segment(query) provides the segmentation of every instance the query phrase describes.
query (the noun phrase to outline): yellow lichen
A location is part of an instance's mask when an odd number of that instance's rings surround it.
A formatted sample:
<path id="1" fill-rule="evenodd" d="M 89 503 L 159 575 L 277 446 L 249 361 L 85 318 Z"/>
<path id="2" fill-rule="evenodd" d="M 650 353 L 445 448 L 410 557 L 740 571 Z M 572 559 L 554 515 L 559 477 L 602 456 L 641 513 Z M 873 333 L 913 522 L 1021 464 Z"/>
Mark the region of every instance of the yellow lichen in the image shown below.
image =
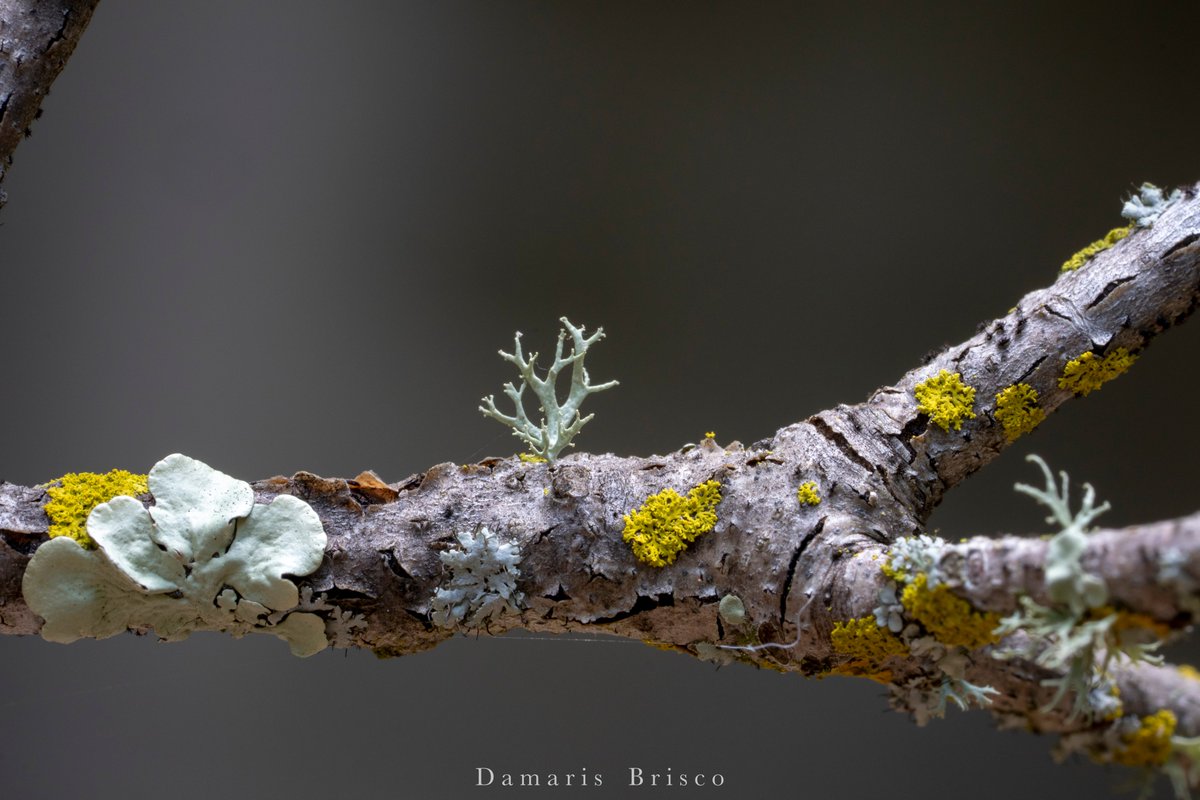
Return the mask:
<path id="1" fill-rule="evenodd" d="M 1072 271 L 1081 267 L 1089 260 L 1099 253 L 1111 247 L 1119 241 L 1129 235 L 1135 229 L 1135 223 L 1127 226 L 1110 230 L 1103 238 L 1091 243 L 1074 254 L 1062 265 L 1060 272 Z"/>
<path id="2" fill-rule="evenodd" d="M 932 422 L 948 432 L 952 426 L 956 430 L 960 430 L 964 420 L 976 417 L 972 409 L 975 396 L 975 388 L 964 384 L 959 373 L 952 373 L 943 369 L 938 374 L 916 385 L 914 390 L 919 412 L 928 416 Z"/>
<path id="3" fill-rule="evenodd" d="M 1185 678 L 1200 681 L 1200 671 L 1188 664 L 1181 664 L 1176 667 L 1176 671 Z"/>
<path id="4" fill-rule="evenodd" d="M 1148 633 L 1159 639 L 1164 638 L 1172 632 L 1169 625 L 1143 613 L 1116 609 L 1111 606 L 1102 606 L 1089 611 L 1089 619 L 1103 619 L 1109 616 L 1116 616 L 1109 630 L 1110 636 L 1114 636 L 1118 641 L 1131 635 L 1135 636 Z"/>
<path id="5" fill-rule="evenodd" d="M 518 457 L 521 462 L 526 463 L 534 464 L 547 463 L 547 459 L 530 453 L 523 452 L 518 454 Z"/>
<path id="6" fill-rule="evenodd" d="M 705 433 L 705 438 L 708 439 L 714 439 L 715 437 L 715 432 L 711 431 Z"/>
<path id="7" fill-rule="evenodd" d="M 996 395 L 996 409 L 993 416 L 1002 426 L 1006 437 L 1009 442 L 1015 441 L 1019 436 L 1030 432 L 1040 424 L 1046 417 L 1045 411 L 1038 405 L 1038 392 L 1026 383 L 1017 383 L 1004 389 Z"/>
<path id="8" fill-rule="evenodd" d="M 869 616 L 842 622 L 836 622 L 831 633 L 831 641 L 833 648 L 838 654 L 852 656 L 856 663 L 860 661 L 872 665 L 877 665 L 890 656 L 907 655 L 909 649 L 899 638 L 888 629 L 879 626 L 874 616 Z"/>
<path id="9" fill-rule="evenodd" d="M 902 591 L 900 601 L 908 616 L 921 623 L 930 634 L 942 644 L 952 646 L 960 645 L 972 649 L 997 642 L 998 638 L 993 632 L 1000 622 L 1000 616 L 991 612 L 978 612 L 965 600 L 954 595 L 945 583 L 929 589 L 927 574 L 919 573 Z"/>
<path id="10" fill-rule="evenodd" d="M 803 505 L 815 506 L 821 504 L 821 498 L 818 493 L 816 483 L 812 481 L 807 481 L 800 484 L 797 491 L 797 497 L 800 504 Z"/>
<path id="11" fill-rule="evenodd" d="M 45 512 L 51 523 L 48 531 L 50 537 L 69 536 L 86 548 L 94 548 L 95 544 L 86 532 L 86 519 L 95 507 L 120 495 L 137 496 L 148 492 L 147 475 L 130 473 L 124 470 L 115 469 L 105 473 L 68 473 L 52 482 L 46 490 L 50 500 L 45 507 Z"/>
<path id="12" fill-rule="evenodd" d="M 641 507 L 624 516 L 623 540 L 630 544 L 636 558 L 650 566 L 662 567 L 673 563 L 677 555 L 701 534 L 714 528 L 717 521 L 715 508 L 722 498 L 718 481 L 709 480 L 690 490 L 686 498 L 669 488 L 647 498 Z"/>
<path id="13" fill-rule="evenodd" d="M 1139 729 L 1123 736 L 1124 746 L 1114 754 L 1114 761 L 1124 765 L 1138 767 L 1150 767 L 1163 765 L 1171 755 L 1172 745 L 1171 739 L 1175 730 L 1177 721 L 1173 712 L 1165 708 L 1153 714 L 1143 717 Z"/>
<path id="14" fill-rule="evenodd" d="M 862 677 L 884 685 L 890 685 L 893 680 L 893 673 L 889 670 L 877 670 L 867 663 L 860 660 L 855 660 L 830 668 L 826 674 L 853 677 Z"/>
<path id="15" fill-rule="evenodd" d="M 1078 395 L 1085 396 L 1126 371 L 1136 360 L 1138 356 L 1130 354 L 1124 347 L 1118 347 L 1102 358 L 1097 357 L 1092 351 L 1085 352 L 1065 365 L 1062 376 L 1057 381 L 1059 388 L 1068 389 Z"/>

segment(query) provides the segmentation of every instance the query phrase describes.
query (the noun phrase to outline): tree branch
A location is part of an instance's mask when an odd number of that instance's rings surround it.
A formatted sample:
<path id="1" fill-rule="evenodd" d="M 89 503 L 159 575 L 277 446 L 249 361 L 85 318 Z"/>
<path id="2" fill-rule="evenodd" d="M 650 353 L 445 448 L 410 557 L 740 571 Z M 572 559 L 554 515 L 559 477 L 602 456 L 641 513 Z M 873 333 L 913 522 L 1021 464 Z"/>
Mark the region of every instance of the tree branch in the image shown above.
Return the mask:
<path id="1" fill-rule="evenodd" d="M 553 465 L 497 457 L 466 465 L 444 463 L 388 486 L 364 476 L 348 481 L 301 473 L 254 484 L 258 503 L 286 493 L 303 499 L 318 512 L 329 540 L 323 565 L 298 583 L 344 613 L 363 614 L 365 625 L 348 638 L 385 656 L 426 650 L 454 634 L 431 619 L 431 600 L 447 578 L 439 553 L 458 546 L 458 532 L 486 527 L 519 552 L 521 610 L 489 619 L 487 634 L 519 628 L 552 632 L 595 629 L 722 662 L 734 659 L 807 675 L 862 674 L 890 685 L 896 707 L 928 714 L 939 698 L 987 702 L 1001 719 L 1040 730 L 1089 735 L 1084 745 L 1097 756 L 1118 758 L 1123 739 L 1112 739 L 1110 721 L 1075 713 L 1045 682 L 1061 676 L 1026 659 L 997 660 L 990 640 L 957 646 L 914 635 L 865 664 L 834 639 L 868 617 L 867 633 L 880 632 L 872 616 L 889 589 L 888 563 L 898 538 L 919 534 L 944 493 L 1002 452 L 1011 436 L 996 419 L 996 395 L 1018 382 L 1033 387 L 1047 416 L 1075 395 L 1059 383 L 1069 363 L 1089 352 L 1102 359 L 1122 349 L 1135 355 L 1193 311 L 1200 296 L 1200 202 L 1193 187 L 1150 228 L 1137 231 L 1049 287 L 1023 297 L 1013 311 L 856 405 L 827 410 L 750 446 L 706 440 L 662 457 L 572 454 Z M 1104 578 L 1114 603 L 1173 633 L 1192 621 L 1195 585 L 1200 585 L 1200 514 L 1184 519 L 1091 536 L 1082 567 Z M 1014 611 L 1021 595 L 1048 603 L 1044 582 L 1045 542 L 1007 537 L 948 546 L 939 563 L 947 589 L 974 614 Z M 658 569 L 638 562 L 623 538 L 627 516 L 667 489 L 681 495 L 710 481 L 720 486 L 715 524 L 670 565 Z M 42 489 L 0 484 L 0 633 L 36 634 L 42 624 L 21 599 L 21 576 L 33 552 L 48 536 Z M 1168 669 L 1118 663 L 1110 671 L 1129 721 L 1165 707 L 1176 712 L 1179 734 L 1200 734 L 1200 684 Z M 918 405 L 916 386 L 943 371 L 958 373 L 975 396 L 959 428 L 934 426 Z M 721 614 L 725 597 L 736 597 L 744 611 Z M 804 484 L 815 485 L 819 504 L 797 495 Z"/>
<path id="2" fill-rule="evenodd" d="M 30 133 L 30 125 L 41 113 L 41 105 L 53 82 L 62 70 L 86 27 L 99 0 L 0 0 L 0 183 L 4 179 L 16 148 Z M 6 194 L 0 189 L 0 208 L 5 204 Z"/>

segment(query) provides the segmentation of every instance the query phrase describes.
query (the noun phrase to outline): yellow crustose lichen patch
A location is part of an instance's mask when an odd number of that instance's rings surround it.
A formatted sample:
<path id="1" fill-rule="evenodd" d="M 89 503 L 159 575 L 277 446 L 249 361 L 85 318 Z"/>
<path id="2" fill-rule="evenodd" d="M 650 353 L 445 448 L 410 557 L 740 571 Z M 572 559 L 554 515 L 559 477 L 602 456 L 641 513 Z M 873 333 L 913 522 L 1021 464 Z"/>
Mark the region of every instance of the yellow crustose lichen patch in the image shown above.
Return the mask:
<path id="1" fill-rule="evenodd" d="M 900 601 L 908 615 L 922 624 L 930 634 L 942 644 L 952 646 L 959 645 L 972 649 L 999 641 L 993 632 L 1001 620 L 997 614 L 990 612 L 982 613 L 975 610 L 970 603 L 954 595 L 946 585 L 942 583 L 930 590 L 926 573 L 920 573 L 902 591 Z"/>
<path id="2" fill-rule="evenodd" d="M 975 388 L 964 384 L 959 373 L 952 373 L 943 369 L 938 374 L 914 386 L 914 394 L 918 404 L 918 411 L 928 416 L 932 422 L 948 432 L 952 426 L 956 430 L 961 430 L 963 420 L 971 419 L 976 416 L 972 409 L 975 396 Z"/>
<path id="3" fill-rule="evenodd" d="M 1200 681 L 1200 671 L 1188 664 L 1181 664 L 1176 666 L 1176 670 L 1179 674 L 1188 679 Z"/>
<path id="4" fill-rule="evenodd" d="M 1077 395 L 1085 396 L 1126 371 L 1136 361 L 1137 356 L 1129 353 L 1124 347 L 1118 347 L 1102 358 L 1097 357 L 1092 351 L 1085 352 L 1065 365 L 1062 376 L 1057 381 L 1059 387 L 1070 390 Z"/>
<path id="5" fill-rule="evenodd" d="M 1139 729 L 1124 736 L 1125 746 L 1115 753 L 1114 759 L 1117 763 L 1137 767 L 1162 766 L 1170 756 L 1172 748 L 1171 740 L 1178 722 L 1172 710 L 1163 709 L 1153 714 L 1143 717 Z"/>
<path id="6" fill-rule="evenodd" d="M 800 484 L 797 491 L 797 499 L 801 505 L 815 506 L 821 504 L 821 499 L 817 491 L 817 484 L 813 481 L 807 481 Z"/>
<path id="7" fill-rule="evenodd" d="M 717 521 L 715 507 L 722 500 L 718 481 L 709 480 L 692 489 L 685 498 L 669 488 L 647 498 L 641 507 L 624 516 L 623 540 L 629 544 L 636 558 L 650 566 L 661 567 L 671 564 L 682 551 L 701 534 L 713 529 Z"/>
<path id="8" fill-rule="evenodd" d="M 1135 229 L 1135 223 L 1124 227 L 1112 229 L 1103 238 L 1091 243 L 1074 254 L 1062 265 L 1060 272 L 1072 271 L 1081 267 L 1089 260 L 1097 254 L 1111 247 L 1119 241 L 1129 235 Z"/>
<path id="9" fill-rule="evenodd" d="M 1006 438 L 1010 442 L 1015 441 L 1018 437 L 1031 431 L 1044 421 L 1046 413 L 1038 404 L 1038 392 L 1026 383 L 1017 383 L 1006 388 L 996 395 L 996 409 L 993 416 L 1002 425 Z"/>
<path id="10" fill-rule="evenodd" d="M 909 652 L 907 646 L 894 634 L 887 629 L 879 626 L 873 616 L 835 623 L 831 636 L 831 643 L 835 652 L 841 655 L 850 656 L 851 660 L 831 668 L 830 674 L 864 677 L 886 684 L 891 681 L 892 672 L 879 668 L 882 662 L 890 656 L 905 656 Z"/>
<path id="11" fill-rule="evenodd" d="M 147 475 L 115 469 L 107 473 L 69 473 L 52 482 L 46 490 L 50 500 L 44 508 L 50 522 L 49 537 L 69 536 L 87 548 L 94 548 L 95 544 L 86 532 L 86 521 L 93 508 L 120 495 L 137 496 L 148 492 Z"/>

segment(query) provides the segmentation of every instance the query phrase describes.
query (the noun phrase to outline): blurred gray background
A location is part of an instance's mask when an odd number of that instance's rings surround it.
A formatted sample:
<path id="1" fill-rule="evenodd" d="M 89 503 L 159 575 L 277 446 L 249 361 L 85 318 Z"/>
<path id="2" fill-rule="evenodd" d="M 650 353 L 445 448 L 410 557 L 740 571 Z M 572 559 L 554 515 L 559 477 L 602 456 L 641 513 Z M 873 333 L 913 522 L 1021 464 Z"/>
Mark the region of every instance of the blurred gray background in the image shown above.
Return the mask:
<path id="1" fill-rule="evenodd" d="M 1120 201 L 1145 179 L 1167 186 L 1199 180 L 1194 6 L 1018 5 L 810 4 L 143 2 L 105 0 L 16 158 L 0 223 L 0 338 L 8 355 L 0 478 L 29 485 L 77 470 L 146 469 L 178 450 L 246 480 L 302 470 L 347 477 L 369 467 L 393 481 L 438 462 L 512 453 L 517 443 L 475 405 L 512 376 L 496 353 L 519 327 L 531 348 L 548 348 L 561 314 L 610 334 L 588 361 L 595 379 L 620 378 L 621 388 L 595 397 L 581 448 L 627 454 L 665 452 L 708 432 L 747 443 L 838 402 L 854 402 L 1051 281 L 1069 254 L 1119 224 Z M 362 651 L 293 659 L 280 641 L 203 635 L 170 647 L 130 636 L 69 646 L 0 636 L 0 795 L 15 798 L 473 797 L 530 793 L 474 787 L 475 770 L 603 773 L 603 788 L 554 791 L 555 796 L 623 797 L 626 768 L 725 775 L 726 787 L 686 793 L 718 797 L 888 798 L 1104 796 L 1128 775 L 1082 762 L 1053 765 L 1048 738 L 994 731 L 985 713 L 957 714 L 921 730 L 887 710 L 882 688 L 861 679 L 804 680 L 738 666 L 724 669 L 629 642 L 456 640 L 425 654 L 383 662 Z M 1167 518 L 1196 510 L 1198 322 L 1155 343 L 1127 377 L 1063 411 L 950 496 L 931 523 L 947 536 L 1041 529 L 1043 513 L 1010 486 L 1038 476 L 1022 457 L 1036 451 L 1113 502 L 1108 525 Z"/>

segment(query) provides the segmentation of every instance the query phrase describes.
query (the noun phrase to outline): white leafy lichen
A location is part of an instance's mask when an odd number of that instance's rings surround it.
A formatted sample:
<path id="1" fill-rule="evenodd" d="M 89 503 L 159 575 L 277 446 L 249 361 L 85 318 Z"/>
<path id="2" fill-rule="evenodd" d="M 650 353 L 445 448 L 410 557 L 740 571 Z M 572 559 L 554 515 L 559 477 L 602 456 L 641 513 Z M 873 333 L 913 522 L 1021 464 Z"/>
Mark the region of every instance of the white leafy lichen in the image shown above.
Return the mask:
<path id="1" fill-rule="evenodd" d="M 499 352 L 502 357 L 516 366 L 522 380 L 519 389 L 511 382 L 504 384 L 504 392 L 515 404 L 515 412 L 512 416 L 499 412 L 494 401 L 494 395 L 485 396 L 479 409 L 484 414 L 514 429 L 512 434 L 525 442 L 535 455 L 553 463 L 564 448 L 571 445 L 571 440 L 595 414 L 582 417 L 579 410 L 583 401 L 589 394 L 611 388 L 619 384 L 615 380 L 600 384 L 591 384 L 584 362 L 588 349 L 603 336 L 603 328 L 599 328 L 590 336 L 584 336 L 584 329 L 573 326 L 565 316 L 561 320 L 567 330 L 559 330 L 554 361 L 548 369 L 545 378 L 538 378 L 535 369 L 536 352 L 526 358 L 522 351 L 520 331 L 514 335 L 514 353 Z M 524 410 L 522 395 L 527 387 L 531 388 L 539 403 L 543 415 L 539 425 L 534 425 Z M 571 384 L 567 400 L 559 405 L 555 387 L 560 371 L 571 365 Z M 569 330 L 572 341 L 572 350 L 567 356 L 563 355 L 564 340 Z"/>
<path id="2" fill-rule="evenodd" d="M 317 513 L 304 501 L 288 495 L 277 496 L 270 504 L 255 504 L 251 487 L 194 459 L 176 453 L 161 460 L 149 471 L 148 484 L 155 503 L 147 509 L 133 497 L 119 496 L 96 507 L 87 518 L 87 531 L 98 547 L 87 551 L 67 536 L 53 539 L 38 547 L 23 577 L 23 593 L 28 606 L 45 620 L 41 635 L 47 640 L 66 643 L 85 637 L 106 638 L 131 629 L 152 629 L 164 641 L 182 640 L 196 630 L 217 630 L 233 634 L 268 633 L 287 640 L 294 655 L 309 656 L 327 647 L 324 621 L 314 614 L 293 612 L 300 600 L 297 586 L 284 575 L 301 576 L 314 572 L 322 562 L 327 538 Z"/>
<path id="3" fill-rule="evenodd" d="M 520 574 L 517 566 L 521 558 L 516 545 L 502 541 L 485 526 L 480 526 L 474 532 L 462 531 L 457 534 L 458 547 L 439 553 L 439 558 L 452 574 L 446 586 L 437 588 L 431 602 L 431 618 L 435 625 L 445 628 L 461 625 L 471 628 L 481 627 L 506 612 L 517 612 L 525 597 L 515 585 Z"/>

